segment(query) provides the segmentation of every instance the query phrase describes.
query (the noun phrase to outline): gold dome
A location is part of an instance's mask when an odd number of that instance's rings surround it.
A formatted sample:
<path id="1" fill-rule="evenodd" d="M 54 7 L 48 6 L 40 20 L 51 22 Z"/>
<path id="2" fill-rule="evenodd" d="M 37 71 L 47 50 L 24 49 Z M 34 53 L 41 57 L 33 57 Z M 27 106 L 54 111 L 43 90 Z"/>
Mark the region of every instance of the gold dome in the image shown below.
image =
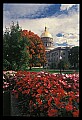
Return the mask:
<path id="1" fill-rule="evenodd" d="M 45 31 L 41 34 L 41 38 L 44 37 L 48 37 L 52 38 L 52 35 L 46 30 L 47 28 L 45 26 Z"/>

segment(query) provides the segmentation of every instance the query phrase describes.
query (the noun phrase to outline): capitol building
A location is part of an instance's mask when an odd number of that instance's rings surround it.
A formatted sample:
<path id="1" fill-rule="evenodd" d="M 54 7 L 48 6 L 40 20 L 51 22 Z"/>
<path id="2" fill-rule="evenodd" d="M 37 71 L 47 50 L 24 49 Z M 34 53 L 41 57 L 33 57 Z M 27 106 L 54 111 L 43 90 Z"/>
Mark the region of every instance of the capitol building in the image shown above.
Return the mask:
<path id="1" fill-rule="evenodd" d="M 52 36 L 47 29 L 47 27 L 45 27 L 45 29 L 43 33 L 41 34 L 41 38 L 46 49 L 46 54 L 47 62 L 45 66 L 48 66 L 49 68 L 55 64 L 56 68 L 58 67 L 58 62 L 59 64 L 60 60 L 63 60 L 68 61 L 68 56 L 70 48 L 70 47 L 65 46 L 67 47 L 59 47 L 55 48 L 54 43 L 53 37 Z"/>
<path id="2" fill-rule="evenodd" d="M 45 29 L 43 33 L 41 34 L 41 38 L 45 47 L 46 47 L 46 51 L 50 51 L 50 50 L 54 49 L 53 41 L 53 37 L 52 36 L 48 31 L 46 26 Z"/>

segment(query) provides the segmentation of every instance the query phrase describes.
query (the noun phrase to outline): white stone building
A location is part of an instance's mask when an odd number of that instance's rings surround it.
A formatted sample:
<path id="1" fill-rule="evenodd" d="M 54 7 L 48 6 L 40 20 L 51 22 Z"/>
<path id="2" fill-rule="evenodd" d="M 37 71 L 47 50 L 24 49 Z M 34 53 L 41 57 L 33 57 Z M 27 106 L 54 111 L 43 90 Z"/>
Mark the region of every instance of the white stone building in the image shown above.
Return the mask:
<path id="1" fill-rule="evenodd" d="M 45 29 L 43 33 L 41 34 L 41 38 L 43 42 L 45 47 L 46 47 L 46 54 L 47 62 L 46 66 L 50 67 L 51 65 L 55 63 L 56 65 L 57 68 L 59 61 L 60 63 L 60 58 L 63 60 L 68 61 L 68 53 L 70 49 L 70 47 L 59 47 L 55 48 L 55 46 L 53 44 L 53 39 L 52 35 L 48 32 L 47 28 L 45 26 Z"/>
<path id="2" fill-rule="evenodd" d="M 46 51 L 50 51 L 50 50 L 54 49 L 53 41 L 53 37 L 52 36 L 48 31 L 46 26 L 45 29 L 43 33 L 41 34 L 41 38 L 43 42 L 45 47 L 46 47 Z"/>
<path id="3" fill-rule="evenodd" d="M 68 61 L 68 56 L 70 48 L 68 47 L 58 47 L 54 49 L 46 52 L 47 61 L 49 61 L 47 63 L 49 67 L 52 65 L 54 65 L 54 62 L 57 68 L 59 62 L 60 62 L 61 59 L 65 61 Z"/>

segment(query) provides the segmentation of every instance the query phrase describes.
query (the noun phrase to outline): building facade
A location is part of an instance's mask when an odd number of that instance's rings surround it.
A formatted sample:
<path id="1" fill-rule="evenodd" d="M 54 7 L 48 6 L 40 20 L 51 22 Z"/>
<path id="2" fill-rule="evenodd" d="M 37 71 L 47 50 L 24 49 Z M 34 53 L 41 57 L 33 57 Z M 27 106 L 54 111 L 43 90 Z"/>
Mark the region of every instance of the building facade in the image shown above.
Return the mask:
<path id="1" fill-rule="evenodd" d="M 61 61 L 59 60 L 68 61 L 68 56 L 70 49 L 70 47 L 58 47 L 54 49 L 47 52 L 46 51 L 46 55 L 48 67 L 54 66 L 55 65 L 56 69 L 58 67 L 58 63 Z"/>
<path id="2" fill-rule="evenodd" d="M 49 67 L 49 68 L 55 64 L 56 68 L 58 67 L 58 63 L 60 62 L 60 58 L 61 59 L 65 61 L 68 61 L 68 56 L 70 48 L 71 47 L 57 47 L 56 49 L 53 43 L 53 37 L 52 36 L 48 31 L 46 26 L 45 29 L 43 33 L 41 34 L 41 38 L 46 49 L 46 53 L 47 63 L 46 62 L 45 66 Z"/>

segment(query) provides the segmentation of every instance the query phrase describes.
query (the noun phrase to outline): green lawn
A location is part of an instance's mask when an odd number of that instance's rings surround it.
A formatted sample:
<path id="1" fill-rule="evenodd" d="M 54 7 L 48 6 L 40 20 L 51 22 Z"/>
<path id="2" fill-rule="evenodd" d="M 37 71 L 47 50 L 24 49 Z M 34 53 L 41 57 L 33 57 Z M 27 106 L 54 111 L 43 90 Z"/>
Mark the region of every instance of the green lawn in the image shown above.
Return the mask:
<path id="1" fill-rule="evenodd" d="M 27 69 L 29 70 L 28 71 L 32 72 L 36 72 L 45 71 L 52 73 L 60 73 L 60 70 L 50 69 L 37 68 L 32 68 L 32 70 Z M 63 71 L 62 69 L 62 73 L 69 74 L 71 74 L 75 72 L 75 70 L 65 70 Z M 77 74 L 79 71 L 80 70 L 76 70 Z"/>

